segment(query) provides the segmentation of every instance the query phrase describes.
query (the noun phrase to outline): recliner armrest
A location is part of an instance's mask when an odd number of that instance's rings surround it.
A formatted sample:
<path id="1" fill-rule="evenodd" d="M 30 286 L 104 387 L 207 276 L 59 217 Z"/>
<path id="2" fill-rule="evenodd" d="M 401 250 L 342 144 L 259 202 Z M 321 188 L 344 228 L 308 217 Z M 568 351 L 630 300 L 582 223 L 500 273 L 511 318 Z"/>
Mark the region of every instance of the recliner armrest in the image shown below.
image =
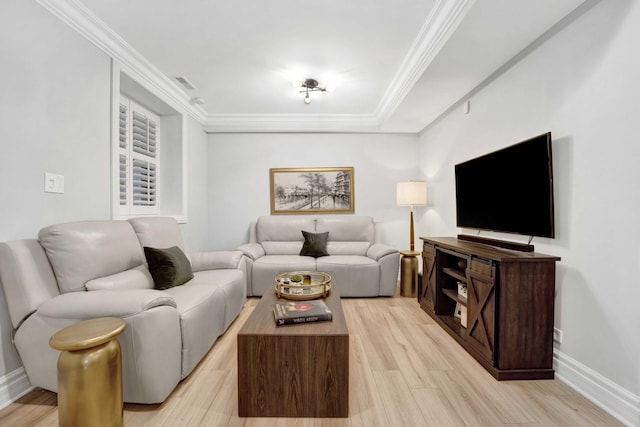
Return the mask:
<path id="1" fill-rule="evenodd" d="M 226 269 L 236 269 L 240 268 L 240 262 L 242 258 L 242 251 L 209 251 L 207 252 L 200 252 L 190 253 L 189 256 L 191 263 L 192 271 L 194 272 L 207 270 Z"/>
<path id="2" fill-rule="evenodd" d="M 123 318 L 143 312 L 159 306 L 165 306 L 176 307 L 176 303 L 170 295 L 162 291 L 150 289 L 135 289 L 131 290 L 99 290 L 88 292 L 81 291 L 62 294 L 51 299 L 41 304 L 37 311 L 40 316 L 65 319 L 84 319 L 102 317 L 119 317 Z"/>
<path id="3" fill-rule="evenodd" d="M 237 248 L 240 251 L 246 256 L 254 261 L 260 257 L 265 256 L 265 252 L 262 246 L 258 243 L 248 243 L 244 244 Z"/>
<path id="4" fill-rule="evenodd" d="M 387 255 L 394 254 L 399 252 L 398 250 L 390 246 L 383 244 L 372 244 L 367 251 L 367 257 L 371 258 L 378 261 L 382 258 Z"/>

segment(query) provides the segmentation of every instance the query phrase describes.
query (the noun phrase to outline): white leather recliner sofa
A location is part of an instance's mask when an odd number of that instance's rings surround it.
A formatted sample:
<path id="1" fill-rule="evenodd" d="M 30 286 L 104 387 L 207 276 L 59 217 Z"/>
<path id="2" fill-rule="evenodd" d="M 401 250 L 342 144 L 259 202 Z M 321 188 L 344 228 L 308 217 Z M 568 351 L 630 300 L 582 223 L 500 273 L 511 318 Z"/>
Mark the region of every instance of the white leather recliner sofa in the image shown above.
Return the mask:
<path id="1" fill-rule="evenodd" d="M 38 238 L 0 243 L 0 276 L 14 329 L 14 342 L 31 384 L 52 391 L 57 391 L 57 361 L 59 352 L 49 347 L 49 339 L 56 331 L 85 319 L 104 317 L 119 317 L 126 321 L 126 328 L 118 338 L 122 349 L 123 397 L 126 402 L 151 404 L 164 401 L 181 379 L 187 377 L 218 338 L 238 315 L 246 299 L 246 274 L 242 253 L 237 251 L 202 252 L 187 254 L 194 278 L 181 285 L 164 290 L 156 290 L 142 247 L 161 248 L 178 247 L 185 251 L 178 224 L 171 218 L 146 217 L 122 221 L 88 221 L 54 225 L 41 230 Z"/>
<path id="2" fill-rule="evenodd" d="M 250 242 L 239 247 L 247 261 L 247 293 L 251 296 L 260 296 L 268 289 L 273 289 L 275 276 L 280 273 L 294 271 L 322 271 L 332 275 L 332 286 L 336 286 L 341 297 L 368 297 L 393 295 L 397 286 L 400 254 L 398 250 L 382 243 L 375 243 L 376 230 L 373 218 L 366 216 L 343 215 L 314 217 L 297 215 L 260 216 L 256 222 L 251 224 L 250 234 Z M 299 255 L 305 241 L 302 231 L 318 234 L 328 232 L 326 248 L 327 256 L 312 257 Z"/>

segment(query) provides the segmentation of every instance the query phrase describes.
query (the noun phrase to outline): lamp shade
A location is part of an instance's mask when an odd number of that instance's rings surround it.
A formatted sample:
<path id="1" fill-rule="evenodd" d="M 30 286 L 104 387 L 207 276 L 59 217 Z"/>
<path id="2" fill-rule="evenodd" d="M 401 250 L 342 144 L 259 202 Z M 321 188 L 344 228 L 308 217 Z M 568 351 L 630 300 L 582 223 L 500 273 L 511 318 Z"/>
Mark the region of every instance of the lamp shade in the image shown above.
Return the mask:
<path id="1" fill-rule="evenodd" d="M 424 206 L 427 202 L 427 186 L 425 181 L 410 181 L 408 182 L 401 182 L 397 184 L 397 204 L 401 206 Z"/>

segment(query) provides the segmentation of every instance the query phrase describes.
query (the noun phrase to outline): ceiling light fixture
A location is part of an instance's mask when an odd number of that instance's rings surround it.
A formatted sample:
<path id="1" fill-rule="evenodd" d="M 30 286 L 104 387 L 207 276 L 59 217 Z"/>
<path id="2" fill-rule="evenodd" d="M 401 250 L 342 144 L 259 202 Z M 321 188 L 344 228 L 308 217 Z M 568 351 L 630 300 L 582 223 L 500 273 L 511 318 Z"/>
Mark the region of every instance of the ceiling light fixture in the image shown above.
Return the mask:
<path id="1" fill-rule="evenodd" d="M 318 91 L 324 92 L 329 89 L 320 87 L 319 88 L 319 84 L 317 80 L 311 78 L 307 78 L 304 82 L 297 81 L 293 81 L 292 84 L 295 87 L 300 87 L 304 89 L 298 92 L 305 94 L 304 99 L 305 104 L 310 104 L 311 100 L 309 92 Z"/>

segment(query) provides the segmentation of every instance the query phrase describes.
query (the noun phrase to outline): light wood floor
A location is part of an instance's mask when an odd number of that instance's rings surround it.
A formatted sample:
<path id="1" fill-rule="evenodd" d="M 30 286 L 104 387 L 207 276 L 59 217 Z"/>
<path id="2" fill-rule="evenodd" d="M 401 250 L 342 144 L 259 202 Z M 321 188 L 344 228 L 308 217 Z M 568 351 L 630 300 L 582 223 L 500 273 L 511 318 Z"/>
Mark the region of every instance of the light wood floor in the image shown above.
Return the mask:
<path id="1" fill-rule="evenodd" d="M 276 426 L 280 427 L 295 426 L 367 426 L 527 426 L 621 426 L 616 420 L 558 380 L 497 382 L 419 308 L 415 299 L 396 296 L 392 298 L 342 299 L 350 333 L 350 417 L 346 419 L 270 418 L 238 418 L 237 410 L 236 334 L 259 300 L 250 299 L 238 318 L 189 377 L 180 384 L 162 405 L 125 405 L 124 418 L 125 426 Z M 56 394 L 38 389 L 0 411 L 0 426 L 57 426 Z"/>

